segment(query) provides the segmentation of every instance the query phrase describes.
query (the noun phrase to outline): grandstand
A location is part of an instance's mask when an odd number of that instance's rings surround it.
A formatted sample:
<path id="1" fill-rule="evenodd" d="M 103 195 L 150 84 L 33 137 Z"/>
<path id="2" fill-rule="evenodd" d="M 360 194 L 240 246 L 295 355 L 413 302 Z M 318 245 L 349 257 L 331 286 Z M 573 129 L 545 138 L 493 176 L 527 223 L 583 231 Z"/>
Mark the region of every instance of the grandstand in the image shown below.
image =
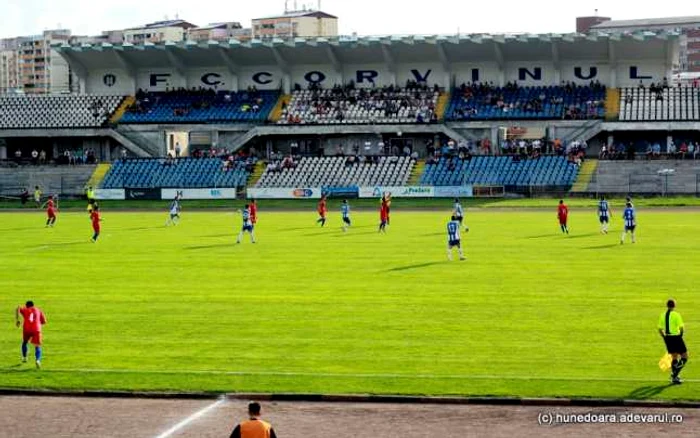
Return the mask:
<path id="1" fill-rule="evenodd" d="M 90 94 L 86 95 L 43 95 L 21 96 L 0 96 L 0 129 L 27 129 L 50 128 L 94 128 L 104 126 L 123 100 L 124 96 L 97 95 Z"/>
<path id="2" fill-rule="evenodd" d="M 588 193 L 608 193 L 622 194 L 631 193 L 659 195 L 664 194 L 700 194 L 700 161 L 684 160 L 620 161 L 611 161 L 606 160 L 598 162 L 598 167 L 587 188 Z"/>
<path id="3" fill-rule="evenodd" d="M 357 89 L 351 86 L 322 89 L 296 90 L 293 94 L 290 102 L 283 111 L 278 124 L 359 124 L 382 123 L 420 123 L 437 122 L 436 105 L 441 92 L 422 85 L 414 84 L 405 88 L 401 88 L 390 86 L 378 88 L 365 88 Z"/>
<path id="4" fill-rule="evenodd" d="M 265 121 L 279 98 L 279 93 L 271 90 L 259 91 L 243 91 L 239 92 L 207 90 L 203 91 L 193 91 L 183 90 L 181 91 L 137 93 L 135 101 L 126 111 L 120 121 L 122 123 L 196 123 L 239 122 L 249 123 Z"/>
<path id="5" fill-rule="evenodd" d="M 620 90 L 620 113 L 619 117 L 621 121 L 677 121 L 700 120 L 700 88 L 678 87 L 673 88 L 663 87 L 654 88 L 648 87 L 636 87 L 634 88 L 624 88 Z"/>
<path id="6" fill-rule="evenodd" d="M 492 87 L 485 84 L 465 85 L 453 91 L 451 101 L 447 111 L 446 120 L 487 120 L 510 119 L 516 120 L 529 119 L 541 120 L 554 119 L 592 119 L 604 117 L 605 87 L 600 85 L 588 86 L 579 86 L 575 84 L 570 84 L 566 86 L 549 86 L 523 87 L 513 83 L 503 87 Z"/>
<path id="7" fill-rule="evenodd" d="M 22 189 L 33 190 L 34 186 L 39 186 L 45 194 L 58 194 L 72 196 L 82 195 L 88 182 L 96 167 L 95 165 L 81 165 L 77 166 L 24 166 L 16 167 L 0 166 L 0 195 L 14 197 L 18 196 Z"/>
<path id="8" fill-rule="evenodd" d="M 300 159 L 298 163 L 282 160 L 270 163 L 256 186 L 262 188 L 289 187 L 314 187 L 373 186 L 377 185 L 390 186 L 401 186 L 406 184 L 413 168 L 415 161 L 409 157 L 367 157 L 366 161 L 362 160 L 354 157 L 307 157 Z"/>
<path id="9" fill-rule="evenodd" d="M 226 167 L 226 161 L 218 158 L 180 158 L 178 159 L 142 159 L 118 160 L 114 163 L 102 182 L 101 187 L 106 189 L 119 188 L 216 188 L 229 187 L 233 188 L 245 186 L 250 175 L 249 164 L 237 160 Z"/>
<path id="10" fill-rule="evenodd" d="M 544 156 L 537 159 L 521 160 L 514 156 L 478 156 L 465 161 L 456 157 L 447 158 L 443 157 L 436 163 L 427 164 L 420 180 L 421 185 L 450 186 L 457 186 L 469 184 L 476 185 L 501 185 L 506 187 L 521 188 L 530 186 L 553 187 L 569 189 L 578 174 L 578 166 L 571 163 L 564 157 Z"/>

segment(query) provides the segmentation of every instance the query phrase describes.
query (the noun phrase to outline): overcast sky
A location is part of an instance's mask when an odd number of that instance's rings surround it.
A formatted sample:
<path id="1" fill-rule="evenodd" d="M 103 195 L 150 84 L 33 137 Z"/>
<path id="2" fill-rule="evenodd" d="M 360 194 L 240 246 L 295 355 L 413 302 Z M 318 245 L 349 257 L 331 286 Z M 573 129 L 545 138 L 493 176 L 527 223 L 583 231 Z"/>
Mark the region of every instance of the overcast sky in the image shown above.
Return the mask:
<path id="1" fill-rule="evenodd" d="M 480 33 L 529 32 L 536 33 L 575 31 L 575 16 L 594 15 L 594 9 L 599 7 L 599 15 L 622 19 L 700 15 L 700 1 L 682 0 L 669 3 L 644 0 L 631 5 L 629 0 L 585 1 L 581 4 L 559 0 L 534 0 L 530 2 L 519 0 L 482 1 L 474 0 L 322 0 L 321 10 L 339 17 L 340 34 L 356 32 L 361 35 L 412 34 Z M 245 27 L 250 27 L 250 19 L 284 12 L 284 0 L 225 1 L 219 0 L 169 0 L 165 2 L 154 0 L 119 0 L 112 2 L 89 0 L 0 0 L 0 37 L 9 37 L 38 34 L 47 29 L 60 27 L 71 29 L 75 35 L 98 35 L 102 30 L 121 29 L 177 16 L 198 25 L 224 21 L 239 21 Z M 317 6 L 317 2 L 298 0 L 299 10 L 303 4 Z M 290 9 L 295 1 L 289 0 Z"/>

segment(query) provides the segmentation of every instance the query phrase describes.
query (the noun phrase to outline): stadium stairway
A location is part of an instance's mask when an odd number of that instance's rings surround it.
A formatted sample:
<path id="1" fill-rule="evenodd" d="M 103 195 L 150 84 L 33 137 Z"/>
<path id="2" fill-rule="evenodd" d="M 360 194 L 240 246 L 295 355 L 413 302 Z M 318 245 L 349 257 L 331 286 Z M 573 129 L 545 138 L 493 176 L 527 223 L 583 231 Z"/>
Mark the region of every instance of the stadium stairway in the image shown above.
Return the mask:
<path id="1" fill-rule="evenodd" d="M 436 107 L 436 113 L 439 121 L 442 122 L 444 121 L 444 117 L 448 106 L 451 100 L 451 94 L 449 91 L 441 92 L 438 99 Z"/>
<path id="2" fill-rule="evenodd" d="M 112 115 L 108 121 L 112 124 L 117 124 L 124 114 L 127 108 L 131 106 L 135 101 L 135 96 L 127 96 L 118 107 Z"/>
<path id="3" fill-rule="evenodd" d="M 410 175 L 408 180 L 407 185 L 412 186 L 419 185 L 421 177 L 424 172 L 426 164 L 425 165 L 425 160 L 417 160 Z"/>
<path id="4" fill-rule="evenodd" d="M 586 192 L 591 181 L 597 170 L 598 166 L 598 159 L 586 159 L 583 163 L 579 172 L 577 178 L 572 187 L 571 190 L 572 193 L 577 193 Z"/>
<path id="5" fill-rule="evenodd" d="M 287 105 L 290 103 L 292 96 L 287 94 L 281 95 L 273 109 L 270 113 L 268 120 L 271 122 L 275 123 L 279 121 L 282 115 L 283 109 L 283 105 Z"/>
<path id="6" fill-rule="evenodd" d="M 86 185 L 94 188 L 99 187 L 102 181 L 110 169 L 112 164 L 108 163 L 101 163 L 97 165 L 97 166 L 91 176 Z"/>
<path id="7" fill-rule="evenodd" d="M 255 187 L 256 183 L 259 181 L 266 169 L 266 164 L 263 160 L 259 160 L 256 164 L 248 180 L 247 185 L 249 187 Z"/>
<path id="8" fill-rule="evenodd" d="M 607 121 L 618 120 L 619 116 L 620 108 L 620 90 L 617 88 L 606 88 L 605 111 L 605 118 Z"/>

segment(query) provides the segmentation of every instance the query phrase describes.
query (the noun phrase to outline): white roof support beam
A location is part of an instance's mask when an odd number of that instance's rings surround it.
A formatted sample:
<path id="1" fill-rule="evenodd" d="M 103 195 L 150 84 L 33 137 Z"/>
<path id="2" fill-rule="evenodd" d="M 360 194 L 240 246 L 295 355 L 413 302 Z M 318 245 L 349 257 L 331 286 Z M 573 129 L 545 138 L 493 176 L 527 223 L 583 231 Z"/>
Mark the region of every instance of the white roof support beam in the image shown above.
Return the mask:
<path id="1" fill-rule="evenodd" d="M 326 45 L 325 50 L 328 57 L 332 65 L 334 70 L 337 72 L 341 72 L 342 70 L 342 66 L 336 53 L 335 49 L 330 45 Z"/>
<path id="2" fill-rule="evenodd" d="M 232 58 L 229 51 L 222 47 L 216 48 L 216 50 L 220 58 L 225 65 L 228 71 L 232 78 L 232 83 L 229 88 L 233 91 L 239 91 L 239 77 L 240 67 Z"/>
<path id="3" fill-rule="evenodd" d="M 117 60 L 121 68 L 125 70 L 130 77 L 134 80 L 136 79 L 136 70 L 135 66 L 131 63 L 121 51 L 116 50 L 112 52 Z"/>
<path id="4" fill-rule="evenodd" d="M 68 62 L 70 69 L 76 73 L 80 79 L 87 79 L 88 71 L 84 64 L 75 57 L 72 52 L 66 51 L 59 51 L 60 55 Z"/>
<path id="5" fill-rule="evenodd" d="M 289 64 L 276 47 L 272 46 L 270 48 L 278 66 L 282 72 L 283 76 L 282 87 L 285 94 L 290 94 L 292 87 L 291 70 Z"/>
<path id="6" fill-rule="evenodd" d="M 499 81 L 498 86 L 505 86 L 505 59 L 502 48 L 502 43 L 498 42 L 499 41 L 493 40 L 494 55 L 498 69 L 499 75 Z"/>
<path id="7" fill-rule="evenodd" d="M 554 81 L 556 85 L 560 84 L 562 80 L 561 73 L 561 64 L 559 48 L 557 41 L 551 41 L 551 46 L 552 58 L 554 70 Z"/>
<path id="8" fill-rule="evenodd" d="M 448 90 L 454 86 L 452 78 L 452 64 L 448 56 L 444 47 L 443 43 L 437 41 L 436 46 L 437 52 L 444 71 L 444 75 L 443 82 L 445 84 L 445 88 Z"/>
<path id="9" fill-rule="evenodd" d="M 284 74 L 289 75 L 291 71 L 290 68 L 289 64 L 276 47 L 272 46 L 271 49 L 273 55 L 278 66 L 282 71 Z"/>
<path id="10" fill-rule="evenodd" d="M 232 58 L 229 52 L 225 48 L 219 47 L 217 51 L 220 58 L 227 68 L 228 71 L 233 75 L 238 75 L 240 71 L 240 67 Z"/>
<path id="11" fill-rule="evenodd" d="M 608 39 L 608 60 L 610 71 L 609 86 L 612 88 L 616 88 L 618 83 L 617 78 L 617 57 L 615 45 L 615 41 L 612 39 Z"/>
<path id="12" fill-rule="evenodd" d="M 176 49 L 172 49 L 166 46 L 165 52 L 168 59 L 171 65 L 181 77 L 185 78 L 185 66 L 181 59 L 176 53 Z"/>
<path id="13" fill-rule="evenodd" d="M 386 44 L 381 44 L 381 48 L 385 64 L 390 75 L 391 81 L 394 85 L 398 85 L 397 78 L 397 71 L 395 59 L 388 45 Z"/>

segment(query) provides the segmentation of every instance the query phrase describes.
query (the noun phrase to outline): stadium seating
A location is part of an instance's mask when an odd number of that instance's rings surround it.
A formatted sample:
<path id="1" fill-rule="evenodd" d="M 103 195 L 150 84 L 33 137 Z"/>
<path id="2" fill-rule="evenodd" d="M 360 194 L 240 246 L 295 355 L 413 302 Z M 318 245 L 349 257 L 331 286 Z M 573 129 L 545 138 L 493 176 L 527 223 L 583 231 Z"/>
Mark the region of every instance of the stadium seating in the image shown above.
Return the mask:
<path id="1" fill-rule="evenodd" d="M 363 162 L 357 160 L 351 163 L 347 157 L 315 157 L 311 158 L 303 158 L 291 168 L 282 168 L 278 162 L 270 163 L 256 186 L 261 188 L 270 187 L 282 187 L 369 186 L 377 185 L 392 186 L 400 186 L 406 184 L 415 163 L 410 157 L 378 157 L 376 162 L 367 161 Z"/>
<path id="2" fill-rule="evenodd" d="M 138 94 L 136 102 L 127 110 L 119 123 L 179 123 L 260 122 L 265 121 L 277 102 L 279 95 L 279 91 L 243 91 L 237 92 L 221 91 L 217 92 L 211 91 L 184 91 L 164 92 L 142 93 Z"/>
<path id="3" fill-rule="evenodd" d="M 246 185 L 249 174 L 243 162 L 236 162 L 230 170 L 223 170 L 224 161 L 218 158 L 180 158 L 175 160 L 159 159 L 145 159 L 119 160 L 114 163 L 102 183 L 101 188 L 159 188 L 163 187 L 180 188 L 240 187 Z"/>
<path id="4" fill-rule="evenodd" d="M 516 161 L 510 156 L 477 156 L 467 160 L 461 160 L 457 158 L 441 158 L 437 163 L 427 164 L 420 181 L 421 185 L 454 186 L 469 184 L 478 185 L 496 185 L 520 187 L 529 186 L 570 186 L 574 181 L 579 168 L 563 157 L 545 156 L 535 159 Z"/>
<path id="5" fill-rule="evenodd" d="M 620 110 L 619 117 L 621 121 L 641 121 L 672 120 L 676 121 L 691 120 L 700 120 L 700 89 L 687 87 L 677 87 L 660 89 L 642 88 L 621 88 Z"/>
<path id="6" fill-rule="evenodd" d="M 477 86 L 464 86 L 453 91 L 451 100 L 446 113 L 445 119 L 455 121 L 471 120 L 528 119 L 580 119 L 603 118 L 605 114 L 605 88 L 601 86 L 592 87 L 586 86 L 555 86 L 525 87 L 515 86 L 499 87 Z"/>
<path id="7" fill-rule="evenodd" d="M 28 96 L 0 96 L 0 129 L 30 129 L 53 128 L 91 128 L 103 126 L 122 101 L 124 96 L 72 95 L 32 95 Z"/>
<path id="8" fill-rule="evenodd" d="M 417 85 L 409 88 L 389 87 L 366 89 L 358 89 L 347 87 L 336 87 L 332 89 L 306 90 L 298 90 L 293 93 L 290 103 L 284 109 L 277 124 L 357 124 L 380 123 L 423 123 L 436 122 L 435 110 L 440 92 L 431 88 Z"/>

